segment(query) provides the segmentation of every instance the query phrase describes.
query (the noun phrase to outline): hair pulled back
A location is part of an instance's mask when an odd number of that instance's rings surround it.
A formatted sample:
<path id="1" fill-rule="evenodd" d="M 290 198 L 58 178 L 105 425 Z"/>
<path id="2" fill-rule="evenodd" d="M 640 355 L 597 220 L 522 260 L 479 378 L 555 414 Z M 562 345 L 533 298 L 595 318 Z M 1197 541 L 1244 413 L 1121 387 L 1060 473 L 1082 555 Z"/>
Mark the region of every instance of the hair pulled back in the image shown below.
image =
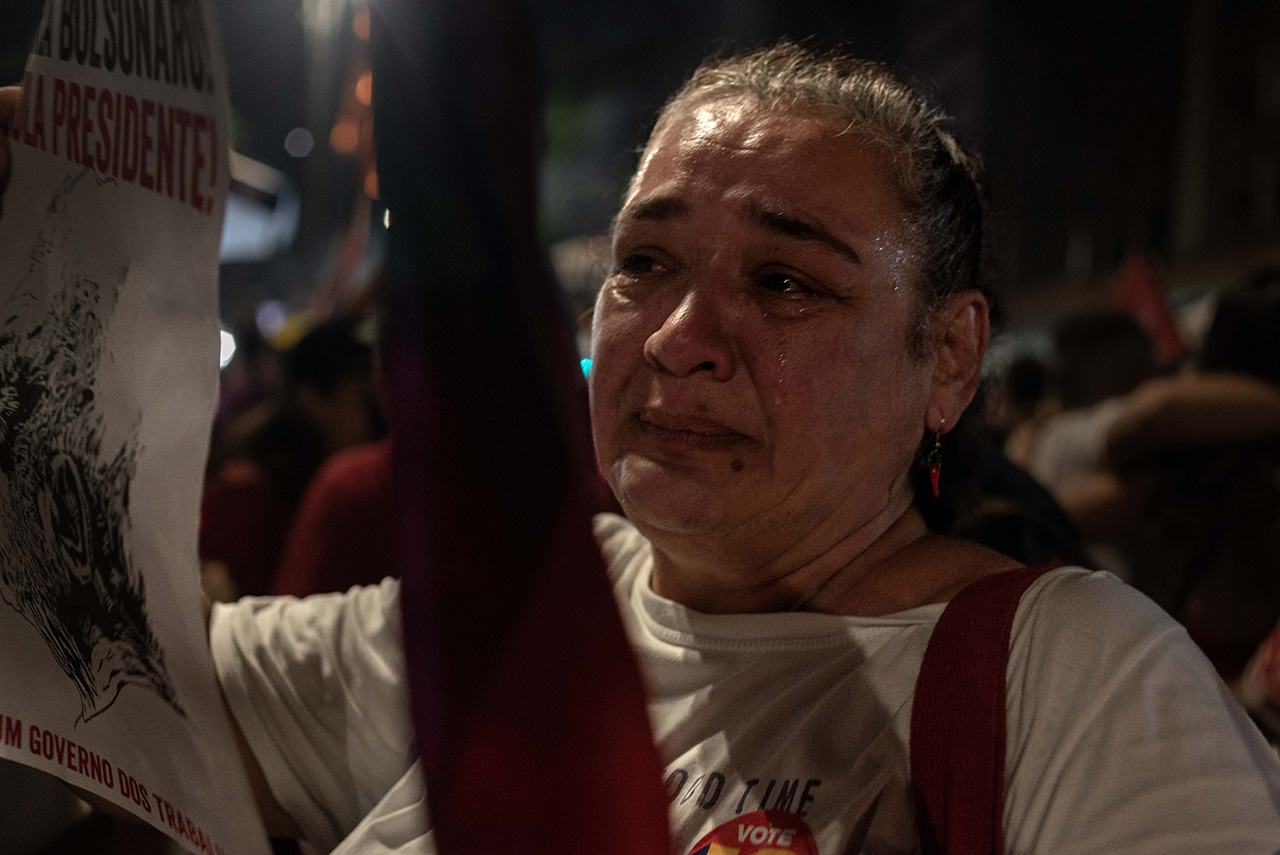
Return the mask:
<path id="1" fill-rule="evenodd" d="M 921 253 L 922 280 L 919 284 L 926 313 L 952 294 L 974 289 L 988 293 L 984 257 L 985 206 L 981 186 L 981 167 L 977 158 L 965 152 L 948 129 L 949 119 L 942 111 L 929 105 L 915 89 L 883 64 L 834 53 L 819 53 L 785 40 L 774 47 L 726 58 L 713 58 L 704 62 L 662 109 L 648 145 L 670 124 L 698 105 L 727 97 L 750 96 L 767 108 L 815 110 L 833 114 L 847 126 L 840 133 L 858 133 L 883 146 L 892 158 L 895 182 L 910 218 L 911 237 Z"/>

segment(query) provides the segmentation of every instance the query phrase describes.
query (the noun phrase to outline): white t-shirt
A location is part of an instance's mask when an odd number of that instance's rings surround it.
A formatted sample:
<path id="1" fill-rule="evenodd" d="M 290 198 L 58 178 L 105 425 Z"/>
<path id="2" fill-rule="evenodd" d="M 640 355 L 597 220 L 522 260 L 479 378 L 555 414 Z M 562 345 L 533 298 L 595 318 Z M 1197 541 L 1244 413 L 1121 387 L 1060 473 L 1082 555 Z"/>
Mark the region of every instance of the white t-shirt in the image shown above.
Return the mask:
<path id="1" fill-rule="evenodd" d="M 211 649 L 216 672 L 234 716 L 263 771 L 273 794 L 317 849 L 351 855 L 434 852 L 423 806 L 425 800 L 407 701 L 398 583 L 389 579 L 376 586 L 352 589 L 346 594 L 320 594 L 300 600 L 290 597 L 250 597 L 229 606 L 215 606 L 210 627 Z"/>
<path id="2" fill-rule="evenodd" d="M 916 851 L 914 806 L 908 786 L 910 698 L 923 652 L 942 605 L 927 606 L 875 619 L 798 613 L 730 616 L 700 614 L 654 594 L 648 585 L 652 562 L 647 541 L 619 517 L 601 516 L 596 525 L 625 621 L 649 683 L 651 721 L 664 758 L 677 853 L 772 850 L 784 853 L 907 853 Z M 1015 618 L 1009 667 L 1005 826 L 1007 849 L 1019 853 L 1273 853 L 1280 848 L 1280 767 L 1183 630 L 1144 598 L 1109 575 L 1062 569 L 1043 576 L 1025 595 Z M 257 598 L 216 610 L 211 635 L 216 666 L 229 702 L 277 797 L 314 843 L 344 853 L 432 852 L 411 738 L 400 648 L 397 587 L 388 581 L 378 587 L 298 601 Z"/>

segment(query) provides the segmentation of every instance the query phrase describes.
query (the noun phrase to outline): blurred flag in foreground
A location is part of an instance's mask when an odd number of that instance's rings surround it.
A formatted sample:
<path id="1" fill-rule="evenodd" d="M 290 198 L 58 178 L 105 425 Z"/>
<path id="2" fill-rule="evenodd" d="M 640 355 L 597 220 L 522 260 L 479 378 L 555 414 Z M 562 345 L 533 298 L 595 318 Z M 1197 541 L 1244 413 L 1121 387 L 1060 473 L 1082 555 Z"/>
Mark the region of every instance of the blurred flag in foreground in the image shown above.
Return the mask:
<path id="1" fill-rule="evenodd" d="M 373 95 L 381 193 L 393 215 L 388 235 L 387 363 L 395 395 L 398 563 L 402 574 L 406 650 L 415 717 L 435 832 L 441 855 L 591 852 L 668 855 L 665 801 L 642 688 L 589 527 L 599 502 L 587 424 L 583 381 L 571 335 L 536 234 L 536 183 L 541 115 L 529 20 L 518 2 L 384 0 L 373 9 Z"/>

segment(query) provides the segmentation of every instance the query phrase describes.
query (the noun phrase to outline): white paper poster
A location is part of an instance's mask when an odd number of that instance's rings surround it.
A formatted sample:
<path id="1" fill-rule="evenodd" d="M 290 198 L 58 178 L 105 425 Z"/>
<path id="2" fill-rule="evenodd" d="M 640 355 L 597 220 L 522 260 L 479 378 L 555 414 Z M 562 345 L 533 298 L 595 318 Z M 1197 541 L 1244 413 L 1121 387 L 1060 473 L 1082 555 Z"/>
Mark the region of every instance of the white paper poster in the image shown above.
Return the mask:
<path id="1" fill-rule="evenodd" d="M 9 138 L 13 165 L 0 216 L 0 755 L 43 770 L 128 808 L 196 853 L 254 855 L 268 851 L 213 681 L 201 611 L 196 541 L 200 486 L 217 383 L 216 259 L 228 176 L 224 69 L 210 0 L 49 0 L 23 79 L 23 93 Z"/>

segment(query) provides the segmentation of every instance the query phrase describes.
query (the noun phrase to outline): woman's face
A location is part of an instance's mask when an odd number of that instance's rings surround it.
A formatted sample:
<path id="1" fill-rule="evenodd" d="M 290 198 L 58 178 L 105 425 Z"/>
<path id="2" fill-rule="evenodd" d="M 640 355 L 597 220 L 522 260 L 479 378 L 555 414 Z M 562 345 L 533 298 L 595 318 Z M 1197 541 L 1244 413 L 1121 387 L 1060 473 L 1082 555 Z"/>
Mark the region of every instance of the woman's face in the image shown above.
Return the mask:
<path id="1" fill-rule="evenodd" d="M 919 266 L 886 152 L 814 111 L 766 110 L 750 99 L 722 99 L 696 106 L 665 128 L 649 146 L 615 228 L 613 269 L 598 298 L 590 383 L 593 430 L 598 463 L 628 515 L 648 535 L 745 535 L 764 546 L 777 538 L 780 549 L 823 528 L 859 526 L 897 504 L 901 513 L 911 503 L 908 472 L 923 432 L 931 390 L 932 360 L 908 346 L 920 317 Z"/>

